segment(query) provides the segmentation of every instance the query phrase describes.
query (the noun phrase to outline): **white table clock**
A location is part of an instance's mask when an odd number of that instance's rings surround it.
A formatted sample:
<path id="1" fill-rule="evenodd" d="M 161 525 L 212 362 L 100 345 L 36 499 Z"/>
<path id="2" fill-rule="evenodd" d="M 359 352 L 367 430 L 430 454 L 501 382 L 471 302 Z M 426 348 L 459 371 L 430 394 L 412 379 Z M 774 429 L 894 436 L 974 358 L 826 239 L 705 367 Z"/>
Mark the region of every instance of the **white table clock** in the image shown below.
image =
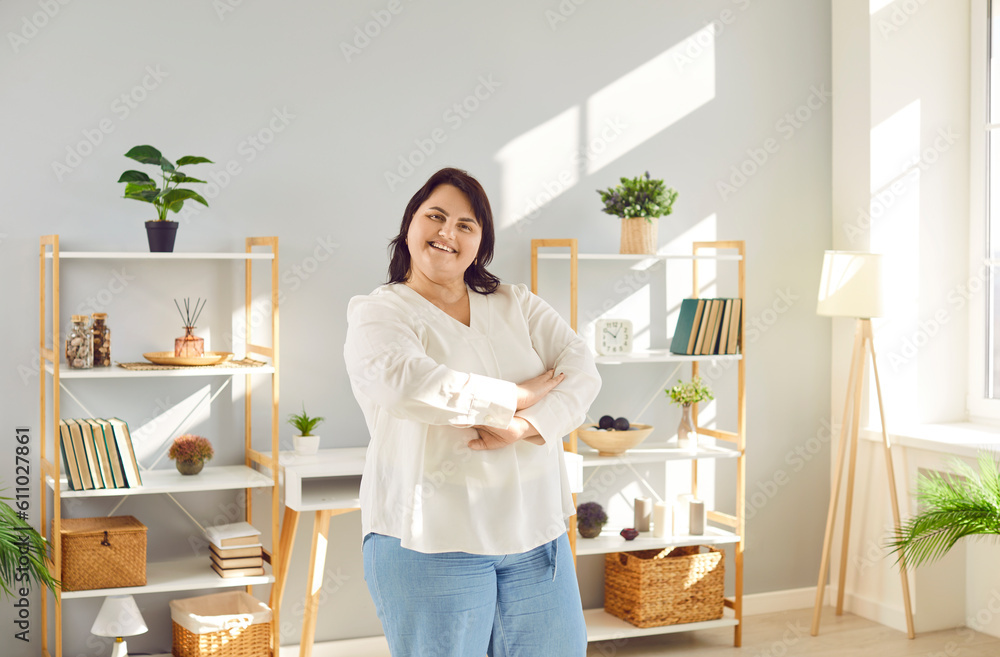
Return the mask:
<path id="1" fill-rule="evenodd" d="M 598 355 L 609 355 L 632 352 L 633 344 L 633 326 L 631 321 L 626 319 L 598 319 L 595 324 L 595 347 Z"/>

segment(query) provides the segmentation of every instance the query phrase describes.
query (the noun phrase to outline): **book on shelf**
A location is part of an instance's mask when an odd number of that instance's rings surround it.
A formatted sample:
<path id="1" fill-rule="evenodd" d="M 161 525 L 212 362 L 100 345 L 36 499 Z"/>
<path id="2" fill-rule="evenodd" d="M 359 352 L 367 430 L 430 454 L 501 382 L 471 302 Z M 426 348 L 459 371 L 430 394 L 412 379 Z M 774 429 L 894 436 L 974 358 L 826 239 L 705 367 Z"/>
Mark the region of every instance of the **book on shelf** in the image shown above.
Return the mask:
<path id="1" fill-rule="evenodd" d="M 67 479 L 71 490 L 83 490 L 83 486 L 80 472 L 77 463 L 70 428 L 66 420 L 60 420 L 60 434 L 62 447 L 61 451 L 63 467 L 66 473 Z"/>
<path id="2" fill-rule="evenodd" d="M 732 300 L 733 304 L 728 339 L 726 349 L 724 353 L 729 354 L 741 353 L 742 309 L 742 299 L 736 298 Z"/>
<path id="3" fill-rule="evenodd" d="M 250 557 L 262 557 L 263 553 L 263 547 L 261 543 L 253 546 L 242 546 L 223 548 L 210 543 L 210 550 L 213 558 L 224 559 Z"/>
<path id="4" fill-rule="evenodd" d="M 111 425 L 120 456 L 126 481 L 129 487 L 142 486 L 141 472 L 134 451 L 130 434 L 127 423 L 118 418 L 108 418 L 107 422 Z"/>
<path id="5" fill-rule="evenodd" d="M 249 557 L 236 557 L 220 558 L 213 551 L 210 556 L 213 564 L 224 570 L 229 570 L 235 568 L 242 568 L 263 567 L 263 556 Z"/>
<path id="6" fill-rule="evenodd" d="M 682 300 L 677 322 L 669 348 L 671 353 L 683 355 L 714 355 L 739 353 L 739 337 L 742 300 L 738 298 L 688 298 Z"/>
<path id="7" fill-rule="evenodd" d="M 104 438 L 105 448 L 107 452 L 113 480 L 118 488 L 127 488 L 128 486 L 122 467 L 122 458 L 117 446 L 112 426 L 106 419 L 96 419 L 93 422 L 100 426 L 102 434 Z M 94 429 L 95 437 L 98 429 Z"/>
<path id="8" fill-rule="evenodd" d="M 232 568 L 226 569 L 220 568 L 214 561 L 211 565 L 212 569 L 222 577 L 227 578 L 246 577 L 264 575 L 265 573 L 263 567 L 239 568 Z"/>
<path id="9" fill-rule="evenodd" d="M 206 527 L 205 534 L 210 543 L 222 548 L 238 546 L 249 546 L 259 544 L 261 532 L 247 522 L 238 522 L 229 524 Z"/>
<path id="10" fill-rule="evenodd" d="M 99 428 L 96 434 L 93 425 L 89 419 L 77 419 L 84 437 L 85 443 L 91 450 L 94 458 L 94 465 L 97 475 L 94 479 L 96 488 L 98 480 L 101 482 L 101 488 L 112 489 L 116 487 L 113 481 L 103 444 L 103 431 Z"/>
<path id="11" fill-rule="evenodd" d="M 87 454 L 84 443 L 82 432 L 78 423 L 72 419 L 67 419 L 66 422 L 70 429 L 73 445 L 74 455 L 81 478 L 82 490 L 91 490 L 95 488 L 88 463 Z"/>

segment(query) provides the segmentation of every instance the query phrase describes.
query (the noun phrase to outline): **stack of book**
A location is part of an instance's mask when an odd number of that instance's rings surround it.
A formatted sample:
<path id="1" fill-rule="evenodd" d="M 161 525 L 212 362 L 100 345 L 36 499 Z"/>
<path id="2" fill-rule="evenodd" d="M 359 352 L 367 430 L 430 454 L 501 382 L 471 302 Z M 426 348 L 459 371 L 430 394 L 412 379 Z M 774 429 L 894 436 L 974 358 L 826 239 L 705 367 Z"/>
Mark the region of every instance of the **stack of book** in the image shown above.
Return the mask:
<path id="1" fill-rule="evenodd" d="M 223 578 L 256 576 L 264 574 L 263 561 L 263 549 L 260 539 L 260 531 L 245 521 L 206 528 L 206 536 L 210 543 L 211 567 Z"/>
<path id="2" fill-rule="evenodd" d="M 134 488 L 142 485 L 141 475 L 127 424 L 118 418 L 104 419 L 60 419 L 60 428 L 62 463 L 71 490 Z"/>
<path id="3" fill-rule="evenodd" d="M 671 342 L 670 351 L 675 354 L 690 355 L 707 355 L 736 354 L 740 353 L 742 301 L 740 298 L 691 298 L 682 300 L 678 322 Z"/>

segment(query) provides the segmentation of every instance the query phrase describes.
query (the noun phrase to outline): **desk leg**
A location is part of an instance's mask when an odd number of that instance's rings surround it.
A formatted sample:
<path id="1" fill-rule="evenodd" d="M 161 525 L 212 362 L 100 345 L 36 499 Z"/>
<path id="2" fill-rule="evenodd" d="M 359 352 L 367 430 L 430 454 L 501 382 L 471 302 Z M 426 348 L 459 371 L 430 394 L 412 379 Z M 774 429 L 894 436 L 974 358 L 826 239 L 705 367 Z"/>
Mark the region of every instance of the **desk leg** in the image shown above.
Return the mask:
<path id="1" fill-rule="evenodd" d="M 276 581 L 272 589 L 270 604 L 271 608 L 280 610 L 282 600 L 288 575 L 292 552 L 300 513 L 286 506 L 281 528 L 279 543 L 279 564 L 272 564 L 272 569 L 275 574 Z"/>
<path id="2" fill-rule="evenodd" d="M 300 657 L 311 657 L 315 634 L 319 594 L 322 586 L 328 542 L 328 535 L 330 520 L 335 510 L 324 509 L 315 511 L 310 560 L 310 568 L 307 580 L 304 615 L 302 629 L 302 638 L 300 644 Z"/>

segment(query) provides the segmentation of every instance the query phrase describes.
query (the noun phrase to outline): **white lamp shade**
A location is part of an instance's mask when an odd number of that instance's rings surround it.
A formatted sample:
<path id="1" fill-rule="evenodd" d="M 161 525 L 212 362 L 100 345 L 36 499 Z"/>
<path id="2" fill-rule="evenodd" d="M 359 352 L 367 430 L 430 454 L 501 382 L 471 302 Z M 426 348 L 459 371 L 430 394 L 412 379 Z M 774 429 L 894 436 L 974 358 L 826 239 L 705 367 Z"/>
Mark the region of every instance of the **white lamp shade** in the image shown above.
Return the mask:
<path id="1" fill-rule="evenodd" d="M 882 268 L 882 255 L 865 252 L 825 251 L 817 307 L 817 314 L 827 316 L 865 318 L 878 317 L 883 314 Z"/>
<path id="2" fill-rule="evenodd" d="M 91 633 L 98 636 L 115 637 L 133 636 L 147 632 L 147 627 L 134 599 L 131 595 L 114 595 L 106 598 L 92 627 Z"/>

